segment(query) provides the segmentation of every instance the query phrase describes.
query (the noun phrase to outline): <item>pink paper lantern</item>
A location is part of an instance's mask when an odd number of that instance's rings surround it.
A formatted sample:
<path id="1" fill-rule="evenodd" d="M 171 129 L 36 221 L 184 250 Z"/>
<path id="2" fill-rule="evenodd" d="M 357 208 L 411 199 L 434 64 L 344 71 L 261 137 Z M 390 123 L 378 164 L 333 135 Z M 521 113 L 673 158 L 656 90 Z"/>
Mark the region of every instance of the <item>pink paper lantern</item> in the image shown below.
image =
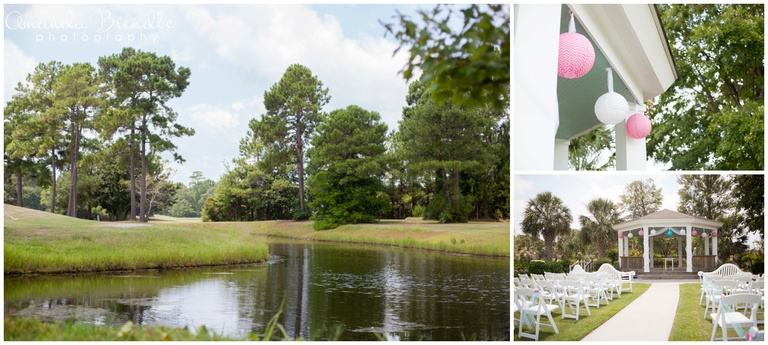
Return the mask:
<path id="1" fill-rule="evenodd" d="M 718 234 L 716 233 L 718 232 L 713 232 L 711 236 L 711 237 L 716 238 Z"/>
<path id="2" fill-rule="evenodd" d="M 697 232 L 694 228 L 694 230 L 692 230 L 691 235 L 695 237 L 696 235 L 697 237 Z"/>
<path id="3" fill-rule="evenodd" d="M 642 237 L 643 235 L 644 237 L 644 231 L 642 230 L 640 230 L 638 234 L 638 235 Z"/>
<path id="4" fill-rule="evenodd" d="M 573 15 L 572 13 L 569 24 L 569 31 L 560 35 L 559 41 L 558 64 L 558 76 L 569 79 L 574 79 L 579 78 L 587 74 L 591 69 L 594 63 L 595 57 L 595 51 L 589 40 L 584 36 L 576 32 Z"/>
<path id="5" fill-rule="evenodd" d="M 650 133 L 652 126 L 650 121 L 643 113 L 637 113 L 632 115 L 627 119 L 626 124 L 626 131 L 629 136 L 635 139 L 641 139 L 646 137 Z"/>
<path id="6" fill-rule="evenodd" d="M 623 233 L 619 233 L 618 236 L 620 239 L 623 238 Z"/>

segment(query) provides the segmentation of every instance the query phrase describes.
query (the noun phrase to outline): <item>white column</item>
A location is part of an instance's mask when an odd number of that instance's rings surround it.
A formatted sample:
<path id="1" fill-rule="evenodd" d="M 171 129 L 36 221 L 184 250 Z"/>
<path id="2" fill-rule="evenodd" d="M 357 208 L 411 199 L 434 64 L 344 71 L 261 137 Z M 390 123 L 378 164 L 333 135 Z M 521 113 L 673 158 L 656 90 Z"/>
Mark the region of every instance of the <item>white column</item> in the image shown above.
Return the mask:
<path id="1" fill-rule="evenodd" d="M 675 237 L 677 237 L 678 245 L 678 251 L 677 249 L 678 255 L 678 267 L 681 268 L 682 268 L 682 259 L 683 255 L 682 250 L 683 252 L 682 242 L 682 238 L 678 236 Z"/>
<path id="2" fill-rule="evenodd" d="M 712 240 L 713 244 L 713 251 L 712 255 L 716 256 L 715 257 L 715 264 L 717 264 L 719 260 L 718 259 L 717 254 L 718 256 L 718 246 L 717 237 L 713 237 Z"/>
<path id="3" fill-rule="evenodd" d="M 629 256 L 629 239 L 627 235 L 625 233 L 624 239 L 623 237 L 624 243 L 624 252 L 626 256 Z"/>
<path id="4" fill-rule="evenodd" d="M 648 255 L 649 253 L 648 248 L 649 250 L 648 239 L 649 237 L 647 231 L 649 230 L 645 227 L 643 227 L 644 236 L 643 237 L 643 248 L 644 268 L 644 272 L 649 272 L 650 269 L 649 264 L 649 257 Z"/>
<path id="5" fill-rule="evenodd" d="M 646 170 L 646 139 L 635 139 L 629 136 L 626 132 L 626 120 L 615 125 L 614 129 L 616 142 L 616 164 L 617 170 L 636 171 L 642 171 Z M 630 110 L 628 116 L 634 114 L 635 103 L 629 103 Z M 640 110 L 645 111 L 645 105 L 641 105 Z"/>
<path id="6" fill-rule="evenodd" d="M 555 170 L 564 171 L 569 170 L 568 164 L 569 160 L 568 155 L 568 148 L 571 140 L 555 139 L 555 148 L 554 164 Z"/>
<path id="7" fill-rule="evenodd" d="M 704 255 L 710 255 L 710 249 L 709 251 L 710 245 L 709 247 L 710 239 L 709 237 L 705 237 L 707 238 L 703 238 L 704 246 Z M 704 230 L 702 230 L 702 233 L 704 233 Z"/>
<path id="8" fill-rule="evenodd" d="M 650 237 L 650 233 L 645 235 L 649 236 L 649 243 L 650 257 L 649 255 L 650 261 L 650 268 L 654 268 L 654 259 L 653 261 L 654 255 L 654 246 L 653 239 L 654 238 Z"/>
<path id="9" fill-rule="evenodd" d="M 621 257 L 625 255 L 624 254 L 623 238 L 618 238 L 618 247 L 619 265 L 621 269 Z"/>
<path id="10" fill-rule="evenodd" d="M 692 272 L 692 239 L 691 235 L 692 227 L 688 227 L 687 229 L 688 229 L 686 233 L 686 255 L 687 261 L 686 268 L 686 272 Z"/>
<path id="11" fill-rule="evenodd" d="M 559 123 L 557 88 L 557 76 L 561 10 L 561 4 L 530 4 L 516 6 L 515 16 L 514 65 L 515 72 L 514 83 L 514 169 L 519 170 L 554 170 L 555 136 Z"/>

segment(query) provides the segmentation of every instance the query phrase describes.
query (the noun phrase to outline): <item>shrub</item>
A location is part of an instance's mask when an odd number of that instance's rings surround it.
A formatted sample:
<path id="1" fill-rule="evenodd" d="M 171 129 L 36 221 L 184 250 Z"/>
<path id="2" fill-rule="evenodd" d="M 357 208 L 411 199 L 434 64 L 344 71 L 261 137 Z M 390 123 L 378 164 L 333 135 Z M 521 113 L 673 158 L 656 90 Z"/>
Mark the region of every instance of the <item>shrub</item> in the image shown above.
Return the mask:
<path id="1" fill-rule="evenodd" d="M 571 272 L 570 271 L 570 266 L 572 262 L 571 260 L 567 259 L 562 259 L 558 262 L 561 266 L 562 272 L 567 273 Z"/>
<path id="2" fill-rule="evenodd" d="M 528 265 L 528 272 L 531 274 L 543 274 L 545 270 L 546 264 L 543 260 L 532 260 Z"/>
<path id="3" fill-rule="evenodd" d="M 606 263 L 612 265 L 613 263 L 611 259 L 606 257 L 598 259 L 597 259 L 593 261 L 592 266 L 593 270 L 596 271 L 604 264 Z"/>
<path id="4" fill-rule="evenodd" d="M 617 262 L 618 260 L 618 249 L 614 248 L 608 248 L 605 253 L 606 257 L 611 259 L 611 262 Z"/>
<path id="5" fill-rule="evenodd" d="M 515 273 L 528 273 L 528 266 L 529 262 L 522 260 L 515 260 L 514 263 L 514 269 Z"/>
<path id="6" fill-rule="evenodd" d="M 552 262 L 547 262 L 545 268 L 545 272 L 558 273 L 564 273 L 561 263 L 557 261 L 550 261 Z"/>
<path id="7" fill-rule="evenodd" d="M 426 209 L 426 207 L 422 205 L 417 205 L 413 208 L 412 215 L 414 217 L 423 217 Z"/>

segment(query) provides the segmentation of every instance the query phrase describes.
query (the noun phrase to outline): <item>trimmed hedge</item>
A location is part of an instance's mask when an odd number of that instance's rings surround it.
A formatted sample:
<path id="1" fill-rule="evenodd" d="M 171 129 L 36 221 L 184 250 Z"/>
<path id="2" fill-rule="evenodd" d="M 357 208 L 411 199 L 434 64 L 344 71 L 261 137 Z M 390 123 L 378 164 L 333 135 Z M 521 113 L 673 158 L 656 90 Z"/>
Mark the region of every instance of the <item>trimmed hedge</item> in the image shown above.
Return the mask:
<path id="1" fill-rule="evenodd" d="M 556 261 L 552 261 L 547 263 L 546 262 L 545 271 L 545 272 L 558 273 L 564 273 L 563 268 L 560 262 Z"/>
<path id="2" fill-rule="evenodd" d="M 533 260 L 529 263 L 528 268 L 528 272 L 531 274 L 543 274 L 545 270 L 546 264 L 544 261 L 540 260 Z"/>

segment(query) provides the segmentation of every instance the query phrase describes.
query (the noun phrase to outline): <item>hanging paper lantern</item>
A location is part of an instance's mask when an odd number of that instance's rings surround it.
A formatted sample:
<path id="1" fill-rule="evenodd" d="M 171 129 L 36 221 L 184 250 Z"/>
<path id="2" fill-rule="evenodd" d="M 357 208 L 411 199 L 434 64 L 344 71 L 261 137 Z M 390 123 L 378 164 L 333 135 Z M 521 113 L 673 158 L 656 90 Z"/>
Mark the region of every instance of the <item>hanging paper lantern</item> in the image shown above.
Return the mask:
<path id="1" fill-rule="evenodd" d="M 707 238 L 708 236 L 706 232 L 703 232 L 701 236 L 703 237 L 701 238 Z"/>
<path id="2" fill-rule="evenodd" d="M 651 230 L 651 235 L 654 236 L 652 235 L 656 235 L 656 230 L 654 229 Z"/>
<path id="3" fill-rule="evenodd" d="M 714 238 L 716 238 L 718 234 L 717 232 L 713 232 L 711 236 Z"/>
<path id="4" fill-rule="evenodd" d="M 584 36 L 576 32 L 573 14 L 572 12 L 569 24 L 569 31 L 560 35 L 559 41 L 558 64 L 558 76 L 569 79 L 574 79 L 579 78 L 587 74 L 591 69 L 594 63 L 595 57 L 595 52 L 593 47 L 589 40 Z"/>
<path id="5" fill-rule="evenodd" d="M 594 107 L 596 116 L 603 124 L 613 125 L 622 121 L 626 118 L 629 111 L 629 107 L 624 97 L 613 91 L 613 86 L 612 69 L 607 67 L 608 77 L 608 92 L 600 96 L 597 100 Z"/>
<path id="6" fill-rule="evenodd" d="M 667 232 L 667 236 L 670 237 L 674 236 L 673 235 L 673 234 L 672 230 L 668 230 Z"/>
<path id="7" fill-rule="evenodd" d="M 649 119 L 642 113 L 635 113 L 628 118 L 626 122 L 626 131 L 629 136 L 635 139 L 641 139 L 646 137 L 650 133 L 652 125 Z"/>
<path id="8" fill-rule="evenodd" d="M 686 230 L 684 229 L 680 231 L 681 236 L 682 235 L 685 235 L 686 234 Z"/>
<path id="9" fill-rule="evenodd" d="M 619 233 L 618 236 L 619 239 L 623 238 L 623 233 Z"/>
<path id="10" fill-rule="evenodd" d="M 691 236 L 695 237 L 696 235 L 697 237 L 697 232 L 694 228 L 691 233 Z"/>
<path id="11" fill-rule="evenodd" d="M 633 238 L 633 233 L 629 233 L 628 236 L 629 238 Z"/>
<path id="12" fill-rule="evenodd" d="M 642 236 L 640 237 L 644 236 L 644 231 L 642 230 L 640 230 L 638 234 L 640 235 L 638 236 Z"/>

